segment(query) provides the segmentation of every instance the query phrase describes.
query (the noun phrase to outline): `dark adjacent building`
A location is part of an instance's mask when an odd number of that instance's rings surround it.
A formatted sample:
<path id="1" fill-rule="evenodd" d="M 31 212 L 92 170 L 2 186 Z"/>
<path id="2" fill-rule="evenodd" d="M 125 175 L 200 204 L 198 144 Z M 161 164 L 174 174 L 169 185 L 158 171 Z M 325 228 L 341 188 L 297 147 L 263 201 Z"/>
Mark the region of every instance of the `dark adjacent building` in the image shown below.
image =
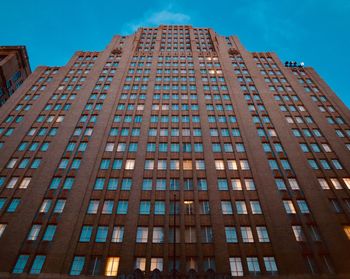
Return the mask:
<path id="1" fill-rule="evenodd" d="M 24 46 L 0 46 L 0 108 L 6 101 L 16 90 L 30 74 L 31 72 L 29 61 L 26 49 Z"/>
<path id="2" fill-rule="evenodd" d="M 274 52 L 248 52 L 235 36 L 223 37 L 208 28 L 194 28 L 190 26 L 160 26 L 156 28 L 141 28 L 131 36 L 115 36 L 103 52 L 76 52 L 64 67 L 38 67 L 0 110 L 0 278 L 58 278 L 123 277 L 139 269 L 142 276 L 214 277 L 279 278 L 350 278 L 350 114 L 348 109 L 312 68 L 281 62 Z"/>

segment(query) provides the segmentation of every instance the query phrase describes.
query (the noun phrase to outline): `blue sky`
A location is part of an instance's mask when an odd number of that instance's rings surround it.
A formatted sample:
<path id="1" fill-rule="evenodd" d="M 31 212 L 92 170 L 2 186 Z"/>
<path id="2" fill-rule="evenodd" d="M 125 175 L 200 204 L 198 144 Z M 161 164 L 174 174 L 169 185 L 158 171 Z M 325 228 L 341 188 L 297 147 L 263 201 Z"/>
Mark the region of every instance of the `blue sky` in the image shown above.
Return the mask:
<path id="1" fill-rule="evenodd" d="M 190 24 L 197 27 L 211 27 L 221 35 L 237 35 L 245 47 L 251 51 L 274 51 L 284 60 L 304 61 L 306 65 L 313 66 L 345 103 L 350 107 L 350 73 L 348 66 L 350 62 L 350 0 L 229 0 L 223 1 L 157 0 L 111 1 L 67 0 L 54 1 L 40 0 L 31 1 L 25 0 L 8 1 L 2 0 L 0 23 L 0 45 L 26 45 L 29 53 L 32 69 L 39 65 L 60 66 L 65 64 L 76 50 L 103 50 L 115 34 L 130 34 L 141 26 L 156 26 L 162 24 Z"/>

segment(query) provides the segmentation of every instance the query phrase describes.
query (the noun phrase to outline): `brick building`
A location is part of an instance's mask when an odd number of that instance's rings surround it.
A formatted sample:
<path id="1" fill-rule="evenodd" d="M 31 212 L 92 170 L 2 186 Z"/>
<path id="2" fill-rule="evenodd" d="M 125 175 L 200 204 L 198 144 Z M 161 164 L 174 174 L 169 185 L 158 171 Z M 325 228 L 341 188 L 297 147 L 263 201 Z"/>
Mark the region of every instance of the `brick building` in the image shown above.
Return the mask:
<path id="1" fill-rule="evenodd" d="M 224 37 L 207 28 L 194 28 L 190 26 L 160 26 L 156 28 L 141 28 L 131 36 L 115 36 L 103 52 L 76 52 L 64 67 L 38 67 L 0 110 L 0 277 L 79 278 L 118 276 L 132 273 L 139 268 L 147 277 L 157 269 L 165 276 L 171 275 L 174 266 L 181 277 L 190 274 L 203 278 L 211 270 L 224 277 L 301 278 L 350 278 L 350 111 L 312 68 L 282 63 L 274 52 L 248 52 L 235 36 Z"/>
<path id="2" fill-rule="evenodd" d="M 27 52 L 25 46 L 0 46 L 0 108 L 7 100 L 31 73 Z"/>

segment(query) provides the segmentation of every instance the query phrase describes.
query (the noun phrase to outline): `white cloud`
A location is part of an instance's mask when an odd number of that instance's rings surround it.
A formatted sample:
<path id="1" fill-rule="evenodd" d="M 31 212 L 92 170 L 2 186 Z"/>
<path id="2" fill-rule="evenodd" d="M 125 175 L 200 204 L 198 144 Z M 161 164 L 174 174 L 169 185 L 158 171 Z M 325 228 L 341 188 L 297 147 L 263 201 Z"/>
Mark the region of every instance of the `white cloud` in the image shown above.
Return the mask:
<path id="1" fill-rule="evenodd" d="M 125 24 L 122 29 L 122 35 L 128 35 L 136 31 L 140 27 L 146 27 L 162 25 L 170 25 L 175 24 L 180 25 L 185 24 L 189 24 L 191 17 L 186 14 L 178 12 L 173 12 L 169 9 L 165 9 L 160 11 L 154 12 L 146 12 L 141 19 L 136 20 Z"/>

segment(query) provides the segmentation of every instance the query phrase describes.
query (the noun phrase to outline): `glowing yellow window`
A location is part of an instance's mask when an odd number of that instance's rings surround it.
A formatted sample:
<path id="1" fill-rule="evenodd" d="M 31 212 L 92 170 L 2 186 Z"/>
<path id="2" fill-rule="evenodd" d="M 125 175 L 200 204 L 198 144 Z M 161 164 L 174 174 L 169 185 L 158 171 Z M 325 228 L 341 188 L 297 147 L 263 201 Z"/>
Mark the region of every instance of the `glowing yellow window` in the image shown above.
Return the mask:
<path id="1" fill-rule="evenodd" d="M 190 160 L 184 160 L 183 163 L 183 169 L 186 170 L 192 170 L 192 161 Z"/>
<path id="2" fill-rule="evenodd" d="M 350 241 L 350 226 L 348 225 L 349 226 L 344 226 L 344 231 Z"/>
<path id="3" fill-rule="evenodd" d="M 119 262 L 119 257 L 108 257 L 105 271 L 105 275 L 108 276 L 116 276 L 118 272 Z"/>

